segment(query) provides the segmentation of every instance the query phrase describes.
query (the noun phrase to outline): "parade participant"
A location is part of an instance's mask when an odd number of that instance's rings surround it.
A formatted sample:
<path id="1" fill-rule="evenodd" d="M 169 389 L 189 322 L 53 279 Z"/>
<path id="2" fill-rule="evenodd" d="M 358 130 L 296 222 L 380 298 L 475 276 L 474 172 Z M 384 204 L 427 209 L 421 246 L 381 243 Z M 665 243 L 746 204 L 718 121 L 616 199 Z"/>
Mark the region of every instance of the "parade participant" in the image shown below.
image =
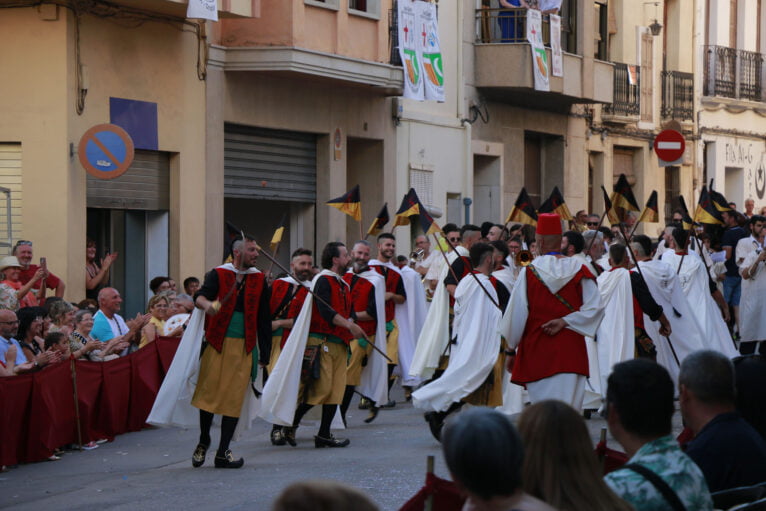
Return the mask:
<path id="1" fill-rule="evenodd" d="M 415 407 L 427 410 L 426 419 L 435 438 L 439 439 L 442 426 L 446 417 L 466 403 L 481 406 L 502 406 L 502 376 L 504 368 L 504 352 L 497 326 L 503 314 L 497 305 L 499 297 L 496 286 L 508 293 L 498 281 L 489 277 L 494 265 L 494 249 L 490 244 L 476 243 L 470 248 L 470 260 L 477 278 L 465 278 L 458 284 L 455 294 L 455 316 L 452 336 L 456 341 L 450 357 L 450 362 L 441 377 L 413 392 L 413 403 Z"/>
<path id="2" fill-rule="evenodd" d="M 426 276 L 431 266 L 438 257 L 440 257 L 436 251 L 432 251 L 430 242 L 426 235 L 420 235 L 415 238 L 415 244 L 417 257 L 414 266 L 414 270 L 419 273 L 422 278 Z"/>
<path id="3" fill-rule="evenodd" d="M 360 393 L 370 401 L 370 413 L 365 423 L 372 422 L 377 416 L 379 409 L 377 404 L 383 404 L 387 399 L 388 390 L 386 365 L 383 358 L 372 353 L 374 344 L 385 352 L 386 347 L 385 334 L 385 322 L 377 320 L 385 316 L 384 304 L 385 298 L 385 282 L 382 275 L 370 269 L 368 264 L 370 260 L 370 244 L 363 240 L 356 243 L 351 251 L 352 267 L 342 278 L 350 286 L 351 307 L 357 323 L 366 333 L 369 340 L 362 338 L 356 338 L 350 341 L 350 356 L 346 370 L 346 386 L 340 410 L 343 423 L 347 425 L 346 414 L 356 387 L 365 382 Z"/>
<path id="4" fill-rule="evenodd" d="M 759 230 L 756 242 L 760 245 L 746 255 L 740 267 L 740 272 L 742 279 L 740 348 L 740 353 L 744 355 L 758 352 L 762 354 L 766 353 L 766 346 L 762 343 L 766 338 L 766 316 L 764 308 L 766 303 L 766 272 L 763 268 L 763 263 L 766 259 L 766 251 L 762 247 L 764 230 Z M 763 217 L 757 216 L 752 216 L 751 221 Z"/>
<path id="5" fill-rule="evenodd" d="M 490 244 L 494 249 L 494 266 L 492 272 L 492 276 L 499 280 L 509 292 L 512 291 L 516 278 L 516 276 L 512 268 L 505 265 L 510 253 L 507 243 L 501 240 L 491 241 Z"/>
<path id="6" fill-rule="evenodd" d="M 271 328 L 269 310 L 269 291 L 264 274 L 254 267 L 259 253 L 255 241 L 250 238 L 236 240 L 232 246 L 233 261 L 218 267 L 207 273 L 202 286 L 195 296 L 195 305 L 207 314 L 205 325 L 205 344 L 200 362 L 199 376 L 191 404 L 199 410 L 200 438 L 192 458 L 192 467 L 199 467 L 204 463 L 206 452 L 211 442 L 210 431 L 214 414 L 222 414 L 221 437 L 215 460 L 215 468 L 241 468 L 245 461 L 241 458 L 234 460 L 229 444 L 234 434 L 255 364 L 265 366 L 269 359 Z"/>
<path id="7" fill-rule="evenodd" d="M 658 321 L 661 325 L 659 331 L 662 336 L 670 335 L 671 329 L 663 310 L 652 297 L 643 279 L 639 273 L 630 270 L 630 262 L 626 246 L 620 243 L 615 243 L 609 248 L 610 270 L 601 274 L 596 280 L 604 309 L 604 318 L 597 332 L 599 361 L 602 389 L 606 388 L 606 383 L 610 370 L 616 363 L 635 358 L 656 359 L 656 350 L 653 342 L 644 329 L 644 313 L 653 321 Z"/>
<path id="8" fill-rule="evenodd" d="M 736 257 L 736 263 L 740 270 L 740 274 L 745 258 L 750 254 L 757 251 L 760 252 L 763 248 L 763 243 L 762 232 L 766 218 L 759 215 L 752 215 L 748 222 L 751 235 L 738 241 L 735 251 Z"/>
<path id="9" fill-rule="evenodd" d="M 454 249 L 439 256 L 443 261 L 446 257 L 446 262 L 440 266 L 440 272 L 436 277 L 437 285 L 434 292 L 433 298 L 418 339 L 410 371 L 410 376 L 427 380 L 440 373 L 446 366 L 444 359 L 450 340 L 450 302 L 451 296 L 447 290 L 445 281 L 450 272 L 450 265 L 460 257 L 465 257 L 469 255 L 468 250 L 460 244 L 461 237 L 459 232 L 454 224 L 447 224 L 444 228 L 445 237 Z"/>
<path id="10" fill-rule="evenodd" d="M 270 307 L 272 331 L 270 360 L 267 369 L 268 373 L 272 371 L 281 351 L 283 343 L 287 338 L 294 319 L 299 313 L 307 294 L 313 275 L 313 255 L 311 250 L 299 248 L 291 256 L 290 269 L 292 274 L 275 280 L 272 284 L 271 290 Z M 271 442 L 275 445 L 285 445 L 286 442 L 282 433 L 282 426 L 275 424 L 272 429 L 271 436 Z"/>
<path id="11" fill-rule="evenodd" d="M 451 270 L 445 278 L 445 282 L 446 288 L 449 293 L 451 298 L 454 298 L 455 289 L 461 280 L 470 273 L 472 269 L 469 257 L 463 255 L 451 262 Z M 481 239 L 481 233 L 479 227 L 471 224 L 466 224 L 461 229 L 461 245 L 469 252 L 470 248 Z M 451 306 L 455 301 L 451 300 Z"/>
<path id="12" fill-rule="evenodd" d="M 448 254 L 453 252 L 447 245 L 453 248 L 459 246 L 461 240 L 460 235 L 460 231 L 457 225 L 453 223 L 444 224 L 442 231 L 442 237 L 439 244 L 433 252 L 436 256 L 425 277 L 431 291 L 429 295 L 433 296 L 438 284 L 443 282 L 444 275 L 439 280 L 439 275 L 443 273 L 446 262 L 439 252 L 443 252 Z"/>
<path id="13" fill-rule="evenodd" d="M 427 314 L 427 307 L 425 291 L 419 274 L 409 267 L 405 266 L 399 270 L 407 299 L 404 304 L 395 304 L 395 314 L 398 331 L 398 363 L 393 372 L 393 376 L 400 378 L 400 382 L 404 391 L 406 401 L 410 401 L 412 388 L 420 383 L 420 379 L 409 376 L 409 372 L 415 352 L 417 341 Z"/>
<path id="14" fill-rule="evenodd" d="M 387 336 L 387 354 L 391 361 L 388 366 L 389 376 L 389 392 L 393 382 L 393 372 L 398 362 L 399 329 L 395 318 L 396 305 L 405 303 L 406 293 L 403 281 L 399 270 L 393 263 L 396 247 L 396 239 L 391 233 L 383 233 L 378 236 L 378 257 L 369 261 L 370 268 L 379 273 L 384 277 L 386 283 L 385 306 L 385 317 Z M 392 407 L 396 403 L 390 400 L 383 406 Z"/>
<path id="15" fill-rule="evenodd" d="M 579 410 L 582 406 L 585 382 L 588 372 L 588 360 L 584 336 L 594 336 L 604 314 L 594 277 L 578 260 L 563 257 L 559 252 L 562 234 L 560 215 L 543 213 L 538 216 L 536 243 L 540 254 L 520 274 L 500 326 L 500 331 L 512 350 L 518 348 L 512 370 L 513 382 L 527 387 L 532 403 L 547 399 L 559 399 Z"/>
<path id="16" fill-rule="evenodd" d="M 603 233 L 597 230 L 588 230 L 583 233 L 584 249 L 580 256 L 574 255 L 582 259 L 584 264 L 595 277 L 599 275 L 605 270 L 597 263 L 603 256 L 605 251 L 604 246 L 604 237 Z"/>
<path id="17" fill-rule="evenodd" d="M 733 343 L 724 318 L 728 318 L 728 308 L 720 297 L 720 293 L 710 278 L 699 255 L 683 250 L 687 245 L 688 231 L 676 226 L 673 231 L 670 241 L 671 250 L 664 253 L 661 260 L 671 266 L 678 275 L 683 290 L 690 304 L 695 304 L 692 311 L 701 330 L 705 336 L 705 348 L 718 351 L 732 358 L 738 355 Z M 719 296 L 718 305 L 713 297 Z"/>
<path id="18" fill-rule="evenodd" d="M 644 327 L 647 335 L 653 340 L 657 353 L 656 361 L 667 369 L 673 381 L 677 382 L 680 363 L 690 354 L 705 347 L 704 335 L 697 322 L 674 268 L 662 261 L 652 259 L 652 244 L 650 238 L 644 235 L 633 235 L 631 246 L 650 294 L 664 310 L 671 327 L 671 334 L 666 337 L 661 334 L 659 323 L 651 321 L 648 316 L 644 316 Z"/>
<path id="19" fill-rule="evenodd" d="M 329 432 L 337 408 L 341 403 L 345 391 L 348 344 L 354 337 L 368 339 L 362 328 L 353 322 L 349 288 L 341 276 L 346 270 L 350 259 L 345 245 L 339 242 L 330 242 L 324 247 L 321 259 L 323 270 L 314 277 L 311 286 L 312 295 L 307 296 L 276 364 L 263 390 L 259 415 L 273 424 L 280 424 L 291 427 L 284 428 L 285 440 L 292 446 L 296 446 L 295 431 L 305 414 L 315 405 L 321 405 L 321 423 L 319 431 L 315 438 L 315 447 L 344 447 L 350 444 L 349 439 L 337 439 Z"/>
<path id="20" fill-rule="evenodd" d="M 514 274 L 514 278 L 517 277 L 521 267 L 516 265 L 516 257 L 518 253 L 522 250 L 522 239 L 517 236 L 509 239 L 507 243 L 509 254 L 506 259 L 506 265 Z"/>

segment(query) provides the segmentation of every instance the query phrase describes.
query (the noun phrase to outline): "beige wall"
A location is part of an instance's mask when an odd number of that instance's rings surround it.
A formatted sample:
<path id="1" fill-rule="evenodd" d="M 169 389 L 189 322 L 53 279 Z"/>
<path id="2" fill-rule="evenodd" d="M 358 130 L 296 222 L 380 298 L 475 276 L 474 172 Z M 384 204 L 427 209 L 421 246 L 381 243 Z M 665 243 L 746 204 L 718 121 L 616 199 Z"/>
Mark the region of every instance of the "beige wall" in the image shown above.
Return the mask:
<path id="1" fill-rule="evenodd" d="M 338 0 L 337 9 L 314 4 L 310 5 L 301 0 L 262 1 L 259 18 L 240 20 L 227 19 L 220 22 L 220 33 L 216 42 L 226 46 L 291 46 L 377 62 L 388 62 L 388 12 L 391 8 L 391 0 L 380 0 L 380 11 L 377 19 L 349 13 L 346 0 Z M 326 2 L 332 7 L 333 2 Z"/>
<path id="2" fill-rule="evenodd" d="M 84 297 L 85 195 L 85 173 L 76 157 L 70 158 L 70 143 L 76 149 L 81 135 L 92 125 L 109 122 L 109 96 L 158 103 L 159 150 L 178 154 L 173 160 L 171 178 L 171 251 L 170 268 L 172 276 L 179 279 L 190 274 L 200 274 L 204 269 L 203 247 L 205 243 L 204 231 L 196 226 L 204 225 L 205 211 L 197 206 L 204 198 L 204 83 L 196 78 L 196 37 L 161 24 L 149 23 L 137 28 L 127 28 L 86 15 L 81 19 L 81 59 L 87 70 L 89 88 L 83 114 L 78 116 L 75 111 L 73 23 L 68 11 L 60 8 L 58 21 L 40 21 L 35 9 L 7 9 L 0 18 L 0 42 L 3 47 L 3 69 L 13 80 L 6 80 L 0 100 L 0 140 L 21 142 L 24 158 L 22 171 L 25 200 L 23 207 L 23 237 L 34 240 L 36 256 L 47 256 L 50 268 L 67 282 L 67 299 L 78 300 Z"/>

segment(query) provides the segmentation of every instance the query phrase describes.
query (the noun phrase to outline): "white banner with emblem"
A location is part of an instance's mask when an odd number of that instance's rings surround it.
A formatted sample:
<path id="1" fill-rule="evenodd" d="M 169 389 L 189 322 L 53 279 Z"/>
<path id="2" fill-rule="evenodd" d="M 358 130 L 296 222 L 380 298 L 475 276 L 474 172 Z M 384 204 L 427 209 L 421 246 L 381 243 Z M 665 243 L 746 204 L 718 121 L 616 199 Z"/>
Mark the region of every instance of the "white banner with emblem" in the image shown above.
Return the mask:
<path id="1" fill-rule="evenodd" d="M 217 0 L 189 0 L 187 11 L 187 18 L 205 19 L 213 21 L 218 21 Z"/>
<path id="2" fill-rule="evenodd" d="M 404 70 L 404 97 L 421 101 L 425 99 L 422 66 L 418 40 L 415 35 L 417 31 L 416 26 L 419 20 L 417 6 L 423 2 L 399 1 L 398 6 L 398 31 L 399 51 Z"/>
<path id="3" fill-rule="evenodd" d="M 438 29 L 437 9 L 435 4 L 424 2 L 414 2 L 418 5 L 417 9 L 422 30 L 421 37 L 418 41 L 421 45 L 421 60 L 424 72 L 423 80 L 425 87 L 425 99 L 441 102 L 445 102 L 444 87 L 444 76 Z"/>
<path id="4" fill-rule="evenodd" d="M 550 21 L 551 60 L 551 72 L 552 76 L 563 77 L 563 58 L 561 44 L 561 17 L 551 13 L 549 17 Z"/>
<path id="5" fill-rule="evenodd" d="M 547 53 L 543 44 L 542 35 L 542 15 L 539 10 L 531 9 L 527 9 L 527 39 L 530 45 L 532 56 L 532 64 L 534 79 L 534 86 L 535 90 L 546 91 L 550 91 L 549 76 L 549 65 Z"/>

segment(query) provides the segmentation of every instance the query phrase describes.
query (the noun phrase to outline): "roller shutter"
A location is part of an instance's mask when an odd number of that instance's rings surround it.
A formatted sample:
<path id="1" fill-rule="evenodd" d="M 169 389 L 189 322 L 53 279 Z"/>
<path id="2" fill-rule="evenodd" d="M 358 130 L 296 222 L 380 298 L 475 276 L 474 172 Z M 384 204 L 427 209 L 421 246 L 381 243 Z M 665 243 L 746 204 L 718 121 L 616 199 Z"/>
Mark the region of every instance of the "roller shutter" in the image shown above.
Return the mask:
<path id="1" fill-rule="evenodd" d="M 316 135 L 227 124 L 225 128 L 224 151 L 224 197 L 229 198 L 253 198 L 267 200 L 313 203 L 316 201 Z"/>
<path id="2" fill-rule="evenodd" d="M 98 208 L 140 210 L 149 210 L 153 211 L 169 209 L 169 153 L 141 150 L 136 150 L 133 162 L 128 170 L 120 177 L 109 180 L 101 180 L 87 174 L 87 207 Z"/>

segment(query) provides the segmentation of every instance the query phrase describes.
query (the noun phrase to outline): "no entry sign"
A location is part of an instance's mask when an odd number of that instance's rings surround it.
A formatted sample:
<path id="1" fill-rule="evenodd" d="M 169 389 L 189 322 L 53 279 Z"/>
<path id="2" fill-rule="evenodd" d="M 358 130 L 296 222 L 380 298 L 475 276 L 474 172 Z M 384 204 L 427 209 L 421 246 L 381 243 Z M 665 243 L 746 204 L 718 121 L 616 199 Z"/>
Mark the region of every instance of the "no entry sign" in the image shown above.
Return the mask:
<path id="1" fill-rule="evenodd" d="M 111 124 L 100 124 L 88 129 L 82 137 L 79 144 L 78 151 L 79 160 L 88 173 L 100 179 L 113 179 L 122 175 L 130 166 L 134 157 L 134 144 L 129 134 L 119 126 Z"/>
<path id="2" fill-rule="evenodd" d="M 685 141 L 683 136 L 679 131 L 668 129 L 659 133 L 655 139 L 653 146 L 661 164 L 664 163 L 667 165 L 676 163 L 680 161 L 685 151 Z"/>

